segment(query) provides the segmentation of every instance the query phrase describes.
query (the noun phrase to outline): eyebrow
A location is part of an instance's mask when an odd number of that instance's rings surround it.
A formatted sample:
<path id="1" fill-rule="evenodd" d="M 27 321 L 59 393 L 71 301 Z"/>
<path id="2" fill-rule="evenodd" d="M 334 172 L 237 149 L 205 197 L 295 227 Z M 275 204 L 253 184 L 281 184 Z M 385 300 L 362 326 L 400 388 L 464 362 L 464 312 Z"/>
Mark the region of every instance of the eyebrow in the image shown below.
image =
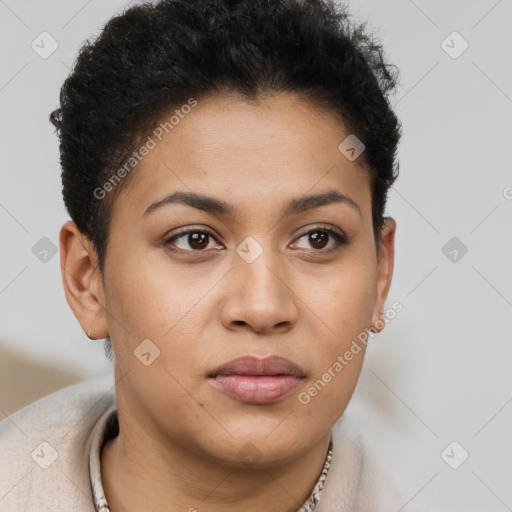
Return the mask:
<path id="1" fill-rule="evenodd" d="M 146 216 L 159 209 L 165 206 L 173 204 L 184 204 L 203 211 L 222 215 L 235 216 L 235 209 L 228 203 L 219 199 L 205 195 L 192 192 L 187 192 L 177 191 L 153 203 L 145 210 L 143 216 Z M 282 212 L 282 216 L 294 215 L 315 208 L 335 203 L 343 203 L 348 205 L 355 209 L 361 218 L 361 211 L 359 205 L 351 198 L 335 190 L 328 190 L 318 194 L 304 196 L 292 199 L 284 208 Z"/>

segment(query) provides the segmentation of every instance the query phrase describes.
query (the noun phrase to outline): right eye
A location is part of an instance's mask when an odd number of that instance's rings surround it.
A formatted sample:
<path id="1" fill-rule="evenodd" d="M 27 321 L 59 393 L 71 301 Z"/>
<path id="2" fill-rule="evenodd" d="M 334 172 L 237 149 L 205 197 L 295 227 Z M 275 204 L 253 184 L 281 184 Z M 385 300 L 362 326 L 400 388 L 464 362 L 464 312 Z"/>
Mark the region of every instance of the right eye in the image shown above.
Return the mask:
<path id="1" fill-rule="evenodd" d="M 168 238 L 163 242 L 165 246 L 173 245 L 182 251 L 191 252 L 201 252 L 208 248 L 210 240 L 211 239 L 215 240 L 215 236 L 207 231 L 194 229 L 192 230 L 186 230 L 179 233 Z M 181 246 L 176 243 L 178 240 Z M 185 247 L 188 245 L 189 248 Z"/>

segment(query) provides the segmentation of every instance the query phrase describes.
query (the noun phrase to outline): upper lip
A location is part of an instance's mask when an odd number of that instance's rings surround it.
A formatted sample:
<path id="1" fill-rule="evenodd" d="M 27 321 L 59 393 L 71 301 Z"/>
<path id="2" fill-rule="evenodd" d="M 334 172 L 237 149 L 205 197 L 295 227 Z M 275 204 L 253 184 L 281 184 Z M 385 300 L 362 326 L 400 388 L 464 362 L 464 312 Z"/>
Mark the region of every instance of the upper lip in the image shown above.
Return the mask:
<path id="1" fill-rule="evenodd" d="M 262 375 L 270 376 L 283 375 L 288 375 L 295 376 L 299 378 L 304 378 L 305 374 L 301 367 L 289 360 L 282 357 L 273 355 L 265 358 L 258 358 L 251 356 L 244 356 L 233 359 L 223 364 L 212 371 L 208 377 L 215 377 L 219 375 L 253 375 L 257 376 Z"/>

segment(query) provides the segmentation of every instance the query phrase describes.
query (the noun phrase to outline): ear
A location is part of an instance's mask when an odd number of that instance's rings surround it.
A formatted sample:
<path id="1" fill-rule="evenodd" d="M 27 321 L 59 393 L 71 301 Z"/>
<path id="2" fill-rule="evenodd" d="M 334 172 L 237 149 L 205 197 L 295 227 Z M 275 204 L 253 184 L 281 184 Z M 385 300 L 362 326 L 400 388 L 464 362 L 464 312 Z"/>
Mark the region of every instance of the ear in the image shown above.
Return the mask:
<path id="1" fill-rule="evenodd" d="M 394 219 L 390 217 L 386 217 L 381 232 L 379 257 L 377 267 L 377 284 L 376 282 L 377 293 L 372 318 L 372 323 L 371 332 L 381 332 L 386 324 L 383 318 L 383 314 L 385 303 L 391 284 L 394 265 L 394 244 L 396 228 L 396 223 Z"/>
<path id="2" fill-rule="evenodd" d="M 109 336 L 105 311 L 102 281 L 97 262 L 97 254 L 91 241 L 79 231 L 75 223 L 68 220 L 61 228 L 59 240 L 60 244 L 60 257 L 62 280 L 67 301 L 85 333 L 92 339 L 101 339 Z"/>

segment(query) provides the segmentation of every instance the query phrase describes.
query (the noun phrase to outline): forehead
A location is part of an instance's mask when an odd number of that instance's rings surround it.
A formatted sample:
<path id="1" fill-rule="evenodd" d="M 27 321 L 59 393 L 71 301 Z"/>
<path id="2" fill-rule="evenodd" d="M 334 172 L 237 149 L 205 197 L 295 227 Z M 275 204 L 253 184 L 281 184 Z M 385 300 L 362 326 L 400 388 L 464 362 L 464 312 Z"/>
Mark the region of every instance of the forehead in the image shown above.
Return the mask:
<path id="1" fill-rule="evenodd" d="M 277 202 L 282 205 L 286 197 L 295 197 L 335 188 L 358 203 L 363 215 L 370 215 L 371 201 L 369 173 L 358 161 L 349 161 L 339 149 L 339 145 L 350 134 L 334 113 L 287 93 L 282 93 L 266 97 L 256 103 L 250 103 L 233 94 L 218 94 L 201 100 L 192 108 L 183 110 L 180 116 L 174 115 L 176 109 L 169 113 L 147 139 L 152 147 L 136 166 L 133 178 L 118 199 L 119 205 L 113 210 L 125 210 L 129 204 L 134 215 L 140 217 L 149 205 L 175 190 L 190 191 L 221 198 L 234 206 L 235 211 L 241 214 L 243 209 L 258 208 Z"/>

